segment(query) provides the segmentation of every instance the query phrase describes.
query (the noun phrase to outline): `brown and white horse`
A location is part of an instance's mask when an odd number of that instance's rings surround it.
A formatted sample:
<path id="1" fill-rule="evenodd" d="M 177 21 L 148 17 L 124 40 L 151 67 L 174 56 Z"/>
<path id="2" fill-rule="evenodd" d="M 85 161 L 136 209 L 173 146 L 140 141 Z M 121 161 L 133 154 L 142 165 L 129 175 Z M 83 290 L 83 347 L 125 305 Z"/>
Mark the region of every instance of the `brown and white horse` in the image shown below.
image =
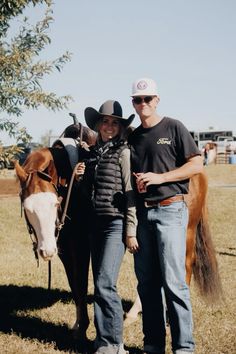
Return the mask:
<path id="1" fill-rule="evenodd" d="M 38 241 L 38 251 L 46 261 L 58 252 L 59 256 L 63 262 L 76 306 L 76 322 L 74 328 L 78 329 L 81 337 L 86 339 L 86 333 L 89 323 L 86 300 L 88 280 L 88 270 L 90 254 L 87 225 L 91 224 L 87 211 L 80 204 L 79 192 L 80 188 L 75 184 L 72 191 L 68 212 L 68 216 L 60 234 L 57 247 L 55 233 L 58 205 L 58 186 L 60 181 L 65 181 L 64 188 L 68 185 L 72 171 L 68 161 L 68 157 L 64 149 L 55 147 L 56 148 L 44 148 L 30 154 L 22 167 L 16 163 L 15 167 L 22 189 L 22 200 L 26 214 L 37 235 Z M 189 193 L 187 197 L 187 203 L 189 207 L 189 221 L 187 233 L 186 272 L 186 280 L 189 285 L 193 273 L 201 294 L 211 299 L 218 297 L 221 291 L 221 286 L 215 252 L 212 242 L 208 223 L 207 202 L 207 195 L 208 183 L 205 173 L 191 177 Z"/>
<path id="2" fill-rule="evenodd" d="M 58 254 L 64 266 L 72 293 L 76 306 L 76 321 L 73 327 L 77 331 L 77 335 L 81 340 L 86 339 L 86 333 L 89 323 L 87 308 L 87 296 L 88 274 L 90 255 L 90 251 L 88 235 L 89 215 L 86 214 L 80 201 L 79 186 L 76 180 L 72 183 L 72 189 L 66 214 L 65 222 L 59 234 L 58 241 L 55 236 L 57 231 L 58 217 L 61 214 L 59 210 L 64 208 L 67 201 L 67 193 L 73 171 L 67 151 L 59 143 L 51 148 L 42 148 L 31 153 L 21 167 L 17 161 L 15 164 L 15 170 L 21 186 L 21 199 L 23 206 L 27 223 L 34 231 L 35 236 L 37 240 L 37 253 L 46 261 L 50 260 L 57 254 Z M 94 142 L 96 138 L 96 134 L 87 128 L 83 127 L 83 138 L 89 146 Z M 78 147 L 80 153 L 85 151 L 82 147 Z"/>

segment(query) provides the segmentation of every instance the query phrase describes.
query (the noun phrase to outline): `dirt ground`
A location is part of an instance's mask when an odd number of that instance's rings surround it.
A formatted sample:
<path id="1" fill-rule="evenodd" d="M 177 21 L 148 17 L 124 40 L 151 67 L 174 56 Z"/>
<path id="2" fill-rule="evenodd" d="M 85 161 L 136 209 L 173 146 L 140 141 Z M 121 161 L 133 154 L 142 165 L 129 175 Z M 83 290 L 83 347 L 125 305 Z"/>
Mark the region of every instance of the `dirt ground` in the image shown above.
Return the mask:
<path id="1" fill-rule="evenodd" d="M 19 184 L 16 180 L 15 178 L 0 178 L 0 195 L 15 195 L 19 194 Z"/>

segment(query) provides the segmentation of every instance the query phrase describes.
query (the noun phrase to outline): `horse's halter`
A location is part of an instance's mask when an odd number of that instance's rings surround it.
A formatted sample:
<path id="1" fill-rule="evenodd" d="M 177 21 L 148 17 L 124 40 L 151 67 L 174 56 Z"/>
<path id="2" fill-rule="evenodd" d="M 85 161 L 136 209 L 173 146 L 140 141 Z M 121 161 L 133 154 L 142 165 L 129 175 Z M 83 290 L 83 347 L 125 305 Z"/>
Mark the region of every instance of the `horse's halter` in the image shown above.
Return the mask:
<path id="1" fill-rule="evenodd" d="M 55 189 L 58 201 L 58 210 L 62 201 L 62 197 L 59 196 L 58 187 L 59 184 L 55 185 L 51 176 L 45 172 L 37 170 L 29 171 L 27 178 L 25 182 L 21 184 L 20 198 L 21 202 L 21 217 L 22 215 L 22 210 L 24 210 L 24 215 L 28 231 L 32 242 L 34 255 L 37 262 L 37 267 L 39 267 L 39 263 L 38 244 L 38 240 L 37 235 L 27 216 L 27 215 L 23 206 L 24 199 L 24 192 L 28 187 L 32 179 L 34 172 L 41 178 L 52 184 Z M 57 210 L 57 215 L 55 227 L 55 237 L 57 242 L 61 230 L 64 224 L 68 206 L 73 183 L 77 168 L 77 164 L 73 171 L 68 190 L 65 204 L 61 219 L 59 217 L 59 213 Z M 48 260 L 48 290 L 52 289 L 51 288 L 51 260 Z"/>
<path id="2" fill-rule="evenodd" d="M 21 182 L 20 200 L 21 198 L 21 216 L 22 214 L 24 197 L 24 192 L 28 187 L 32 178 L 33 174 L 35 173 L 41 178 L 51 184 L 52 184 L 55 190 L 55 194 L 57 195 L 58 203 L 58 211 L 63 199 L 60 195 L 59 197 L 58 187 L 59 183 L 56 185 L 53 181 L 52 177 L 47 173 L 43 171 L 38 170 L 34 170 L 29 172 L 26 181 L 22 184 Z M 57 242 L 61 230 L 64 225 L 67 214 L 68 207 L 72 188 L 77 168 L 77 164 L 73 171 L 70 181 L 64 207 L 61 217 L 59 217 L 59 213 L 57 213 L 55 228 L 55 237 Z M 28 230 L 33 244 L 33 248 L 37 262 L 39 258 L 37 250 L 38 241 L 36 233 L 33 227 L 29 221 L 26 213 L 24 209 L 24 214 Z M 32 235 L 34 235 L 35 240 L 32 239 Z"/>

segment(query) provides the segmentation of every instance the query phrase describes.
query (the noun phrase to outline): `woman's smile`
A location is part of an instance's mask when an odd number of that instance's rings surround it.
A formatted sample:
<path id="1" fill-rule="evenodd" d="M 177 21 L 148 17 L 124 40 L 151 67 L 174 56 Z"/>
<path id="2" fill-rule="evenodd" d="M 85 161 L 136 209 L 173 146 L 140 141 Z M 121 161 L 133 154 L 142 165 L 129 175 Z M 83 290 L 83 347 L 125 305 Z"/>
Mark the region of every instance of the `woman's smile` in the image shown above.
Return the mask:
<path id="1" fill-rule="evenodd" d="M 105 142 L 115 137 L 119 134 L 120 130 L 120 124 L 118 119 L 114 117 L 115 118 L 108 116 L 104 116 L 102 119 L 99 129 L 99 131 L 101 135 L 102 140 Z"/>

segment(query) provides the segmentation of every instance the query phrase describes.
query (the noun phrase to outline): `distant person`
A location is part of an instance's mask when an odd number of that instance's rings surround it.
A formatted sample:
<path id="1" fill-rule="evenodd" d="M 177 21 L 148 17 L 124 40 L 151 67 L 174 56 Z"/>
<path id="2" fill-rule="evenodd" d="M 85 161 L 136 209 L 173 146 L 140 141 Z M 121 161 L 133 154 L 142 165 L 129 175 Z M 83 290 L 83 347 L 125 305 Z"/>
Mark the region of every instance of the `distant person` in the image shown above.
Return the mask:
<path id="1" fill-rule="evenodd" d="M 136 212 L 134 204 L 134 195 L 131 183 L 130 151 L 125 140 L 126 131 L 134 118 L 134 114 L 127 118 L 123 118 L 121 105 L 117 101 L 107 100 L 98 111 L 91 107 L 85 108 L 85 120 L 89 128 L 98 132 L 97 142 L 94 147 L 90 148 L 91 154 L 87 161 L 81 186 L 90 196 L 93 213 L 90 213 L 91 223 L 93 229 L 91 238 L 92 262 L 94 281 L 94 319 L 96 330 L 96 336 L 94 349 L 96 354 L 125 354 L 123 343 L 123 310 L 121 300 L 117 292 L 117 280 L 121 264 L 125 251 L 125 237 L 134 237 L 136 233 Z M 83 171 L 83 165 L 79 172 Z"/>
<path id="2" fill-rule="evenodd" d="M 204 165 L 208 165 L 209 161 L 209 157 L 210 145 L 209 143 L 206 143 L 203 150 L 204 164 Z"/>
<path id="3" fill-rule="evenodd" d="M 160 100 L 156 84 L 152 79 L 143 78 L 134 81 L 132 91 L 132 103 L 142 123 L 129 135 L 129 143 L 131 147 L 131 163 L 137 186 L 136 192 L 137 198 L 137 216 L 138 220 L 137 237 L 127 237 L 126 242 L 129 249 L 135 249 L 134 253 L 135 269 L 138 281 L 138 292 L 141 300 L 143 317 L 144 353 L 165 353 L 165 340 L 166 332 L 164 307 L 162 293 L 163 288 L 167 305 L 172 341 L 172 347 L 173 353 L 180 354 L 194 353 L 194 347 L 192 315 L 189 288 L 185 282 L 186 235 L 188 220 L 188 209 L 184 198 L 188 192 L 189 178 L 201 172 L 203 168 L 202 157 L 190 133 L 180 121 L 160 115 L 155 111 Z"/>

